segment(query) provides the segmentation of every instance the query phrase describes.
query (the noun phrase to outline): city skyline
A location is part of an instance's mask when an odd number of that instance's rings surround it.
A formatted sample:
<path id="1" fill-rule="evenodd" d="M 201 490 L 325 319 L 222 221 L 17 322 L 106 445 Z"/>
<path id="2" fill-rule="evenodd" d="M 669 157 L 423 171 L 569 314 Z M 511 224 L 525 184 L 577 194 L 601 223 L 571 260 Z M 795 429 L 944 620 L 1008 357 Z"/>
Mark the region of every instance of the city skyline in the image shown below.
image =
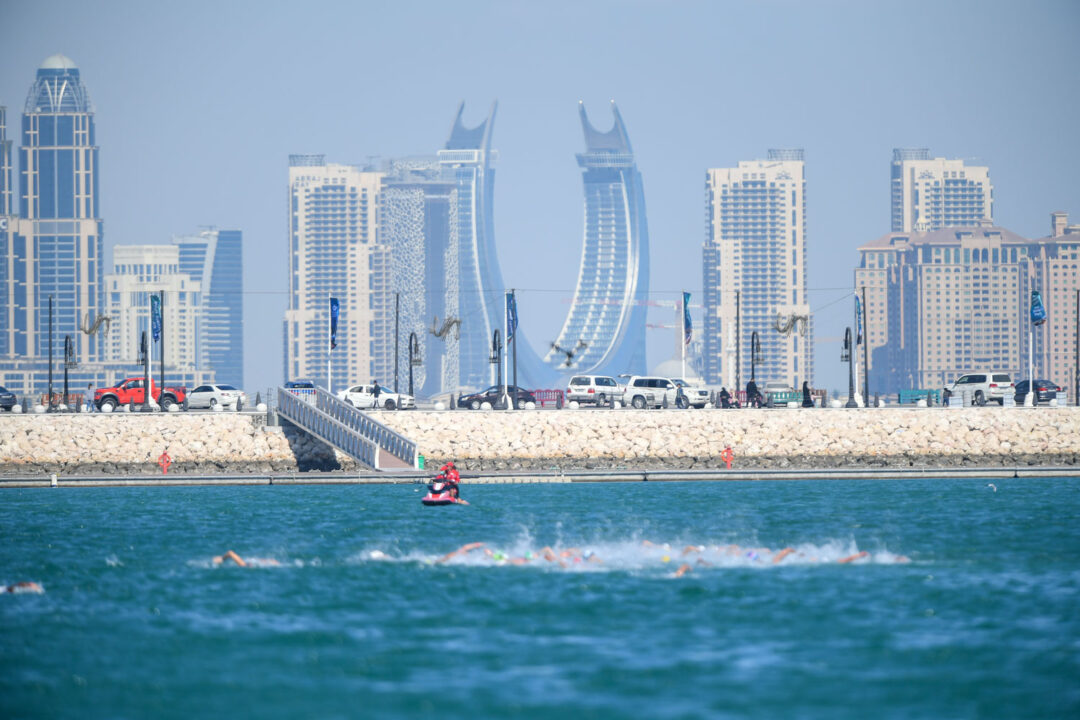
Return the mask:
<path id="1" fill-rule="evenodd" d="M 770 2 L 754 6 L 631 6 L 606 35 L 583 32 L 613 5 L 600 2 L 570 13 L 470 2 L 451 10 L 432 5 L 410 18 L 406 8 L 369 9 L 376 48 L 384 44 L 379 35 L 435 38 L 467 17 L 492 31 L 486 44 L 460 46 L 459 70 L 418 75 L 435 54 L 457 47 L 436 40 L 433 50 L 398 58 L 401 76 L 371 79 L 360 113 L 347 122 L 306 112 L 330 79 L 309 74 L 317 54 L 342 57 L 332 42 L 319 42 L 319 52 L 292 52 L 287 65 L 264 51 L 265 73 L 254 75 L 252 91 L 270 97 L 262 76 L 306 90 L 256 130 L 251 130 L 260 100 L 224 80 L 257 50 L 279 44 L 287 30 L 324 25 L 351 12 L 348 6 L 325 4 L 303 12 L 272 4 L 259 13 L 241 54 L 221 41 L 243 28 L 253 12 L 241 3 L 224 9 L 214 23 L 201 22 L 210 6 L 156 11 L 157 21 L 175 28 L 175 37 L 206 34 L 199 58 L 171 40 L 136 31 L 144 21 L 124 17 L 123 6 L 98 9 L 61 3 L 5 9 L 9 28 L 19 29 L 1 49 L 0 103 L 16 109 L 26 90 L 25 79 L 48 55 L 62 51 L 92 77 L 102 163 L 107 245 L 144 243 L 208 221 L 220 227 L 243 227 L 246 252 L 248 355 L 253 387 L 277 383 L 284 375 L 278 359 L 269 370 L 253 359 L 274 354 L 250 350 L 279 342 L 285 233 L 280 214 L 280 177 L 289 153 L 304 149 L 358 162 L 367 155 L 402 156 L 439 143 L 446 110 L 465 97 L 470 108 L 500 99 L 499 172 L 494 221 L 505 285 L 516 288 L 522 326 L 541 354 L 565 318 L 581 247 L 580 174 L 567 150 L 580 144 L 580 129 L 565 120 L 572 103 L 601 104 L 614 97 L 633 122 L 638 165 L 648 180 L 650 233 L 653 243 L 650 299 L 673 301 L 683 289 L 700 299 L 701 171 L 758 155 L 762 147 L 804 146 L 810 192 L 808 297 L 817 323 L 815 376 L 822 387 L 844 387 L 838 339 L 851 319 L 850 280 L 859 247 L 890 229 L 890 190 L 885 168 L 895 147 L 930 147 L 938 155 L 993 169 L 995 222 L 1028 237 L 1040 234 L 1047 213 L 1058 209 L 1076 216 L 1077 178 L 1066 170 L 1080 161 L 1067 121 L 1076 100 L 1066 94 L 1045 108 L 1045 98 L 1060 95 L 1079 53 L 1067 40 L 1077 27 L 1077 9 L 1069 3 L 1049 3 L 1014 14 L 1005 4 L 975 3 L 871 11 L 848 3 L 817 10 Z M 1008 59 L 982 56 L 974 69 L 951 37 L 971 16 L 984 33 L 1007 28 L 1014 51 Z M 752 76 L 728 72 L 707 83 L 713 49 L 736 52 L 749 46 L 738 33 L 768 22 Z M 613 49 L 628 37 L 646 45 L 666 31 L 682 38 L 637 60 Z M 648 338 L 650 368 L 668 358 L 673 345 L 671 331 L 657 330 Z M 874 49 L 902 39 L 912 41 L 902 65 Z M 783 85 L 793 57 L 814 56 L 796 85 Z M 129 58 L 158 52 L 176 60 L 150 71 Z M 563 57 L 542 52 L 544 34 L 560 36 L 569 49 Z M 170 114 L 179 97 L 201 103 L 205 112 Z M 721 17 L 733 33 L 711 38 L 708 19 Z M 528 68 L 538 54 L 546 58 L 543 78 Z M 760 93 L 770 84 L 786 87 L 783 98 Z M 667 310 L 652 310 L 650 321 L 669 321 Z M 795 121 L 778 111 L 798 107 Z M 307 47 L 302 31 L 289 41 Z M 182 157 L 171 139 L 185 141 Z"/>

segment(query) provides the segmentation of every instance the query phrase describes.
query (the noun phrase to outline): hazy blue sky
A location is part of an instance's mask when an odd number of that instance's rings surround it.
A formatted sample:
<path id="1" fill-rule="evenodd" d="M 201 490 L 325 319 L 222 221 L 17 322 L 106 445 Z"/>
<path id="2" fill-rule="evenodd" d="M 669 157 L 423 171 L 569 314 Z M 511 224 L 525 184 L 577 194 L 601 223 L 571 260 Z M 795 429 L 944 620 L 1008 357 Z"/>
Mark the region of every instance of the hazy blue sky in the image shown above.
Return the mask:
<path id="1" fill-rule="evenodd" d="M 847 388 L 838 341 L 851 317 L 849 294 L 858 246 L 889 231 L 889 164 L 893 147 L 929 147 L 935 155 L 989 165 L 995 188 L 995 221 L 1028 237 L 1048 234 L 1050 211 L 1065 210 L 1080 222 L 1080 83 L 1080 1 L 1048 2 L 586 2 L 192 2 L 172 3 L 0 0 L 0 104 L 7 105 L 16 146 L 18 119 L 37 68 L 48 55 L 61 52 L 76 61 L 95 107 L 101 167 L 101 204 L 107 244 L 159 243 L 207 224 L 244 231 L 246 379 L 250 391 L 281 381 L 281 319 L 286 303 L 287 155 L 323 152 L 330 161 L 362 164 L 369 158 L 432 153 L 445 143 L 458 102 L 466 101 L 466 124 L 479 124 L 494 99 L 499 101 L 493 145 L 499 152 L 494 223 L 504 279 L 519 290 L 520 317 L 532 342 L 543 345 L 558 336 L 579 265 L 583 214 L 581 176 L 573 155 L 583 149 L 576 102 L 583 99 L 596 127 L 610 128 L 609 99 L 619 103 L 643 175 L 649 219 L 652 297 L 672 301 L 683 288 L 701 300 L 705 169 L 763 157 L 769 147 L 802 147 L 806 150 L 811 307 L 815 309 L 817 386 Z M 650 366 L 673 354 L 673 330 L 652 330 L 649 345 Z M 674 322 L 653 308 L 650 323 Z"/>

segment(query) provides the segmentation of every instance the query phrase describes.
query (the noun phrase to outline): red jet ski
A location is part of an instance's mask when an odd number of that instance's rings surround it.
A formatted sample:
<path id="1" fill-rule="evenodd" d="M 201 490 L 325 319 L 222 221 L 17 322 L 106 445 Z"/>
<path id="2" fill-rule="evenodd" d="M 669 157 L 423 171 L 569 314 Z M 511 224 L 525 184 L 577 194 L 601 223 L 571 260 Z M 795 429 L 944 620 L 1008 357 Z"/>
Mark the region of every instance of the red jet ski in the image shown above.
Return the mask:
<path id="1" fill-rule="evenodd" d="M 428 494 L 422 498 L 422 503 L 427 506 L 436 506 L 457 504 L 468 505 L 469 503 L 456 495 L 456 489 L 454 485 L 445 481 L 442 477 L 437 477 L 428 485 Z"/>

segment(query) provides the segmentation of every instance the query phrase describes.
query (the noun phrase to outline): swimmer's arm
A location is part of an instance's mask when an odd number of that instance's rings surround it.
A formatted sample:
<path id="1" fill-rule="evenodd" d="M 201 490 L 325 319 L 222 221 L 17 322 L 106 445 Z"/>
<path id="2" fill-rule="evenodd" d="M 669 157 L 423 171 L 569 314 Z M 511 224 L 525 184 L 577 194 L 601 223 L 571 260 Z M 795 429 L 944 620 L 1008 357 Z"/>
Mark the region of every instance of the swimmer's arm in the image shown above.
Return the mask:
<path id="1" fill-rule="evenodd" d="M 221 556 L 217 556 L 213 558 L 213 564 L 221 564 L 226 560 L 231 560 L 241 567 L 246 567 L 247 563 L 237 554 L 233 550 L 229 550 Z"/>
<path id="2" fill-rule="evenodd" d="M 691 566 L 684 563 L 679 567 L 675 573 L 674 577 L 681 577 L 685 574 L 691 571 Z"/>
<path id="3" fill-rule="evenodd" d="M 483 546 L 483 542 L 475 542 L 464 545 L 460 548 L 445 555 L 436 561 L 436 563 L 443 563 L 460 554 L 464 554 L 469 552 L 472 550 Z"/>
<path id="4" fill-rule="evenodd" d="M 856 554 L 840 559 L 836 562 L 843 564 L 850 563 L 858 559 L 864 558 L 870 554 L 866 551 L 862 551 Z"/>
<path id="5" fill-rule="evenodd" d="M 787 547 L 777 553 L 773 560 L 773 564 L 779 563 L 786 557 L 794 552 L 794 549 L 791 547 Z"/>

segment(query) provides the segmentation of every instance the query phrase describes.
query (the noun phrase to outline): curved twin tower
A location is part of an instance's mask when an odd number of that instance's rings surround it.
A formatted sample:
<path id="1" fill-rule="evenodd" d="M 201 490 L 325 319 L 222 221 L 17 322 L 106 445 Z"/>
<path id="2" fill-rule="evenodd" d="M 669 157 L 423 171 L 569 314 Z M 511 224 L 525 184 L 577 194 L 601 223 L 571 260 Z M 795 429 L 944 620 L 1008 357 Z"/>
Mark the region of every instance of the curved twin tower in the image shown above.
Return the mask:
<path id="1" fill-rule="evenodd" d="M 557 340 L 542 360 L 526 341 L 517 350 L 518 383 L 527 387 L 550 387 L 562 375 L 573 373 L 620 374 L 645 372 L 645 329 L 648 282 L 648 232 L 642 181 L 621 115 L 612 100 L 613 128 L 605 133 L 593 128 L 581 103 L 579 107 L 586 149 L 576 157 L 584 173 L 585 219 L 581 265 L 570 311 Z M 456 300 L 462 321 L 459 350 L 460 378 L 465 383 L 484 384 L 493 329 L 504 327 L 504 287 L 495 249 L 492 212 L 494 171 L 490 164 L 491 138 L 495 105 L 482 125 L 470 129 L 462 126 L 462 103 L 445 149 L 439 153 L 440 165 L 454 165 L 459 184 L 464 181 L 473 191 L 461 194 L 456 214 L 459 241 L 456 268 L 447 268 L 457 276 L 459 292 Z M 473 378 L 467 368 L 477 370 L 482 377 Z"/>

